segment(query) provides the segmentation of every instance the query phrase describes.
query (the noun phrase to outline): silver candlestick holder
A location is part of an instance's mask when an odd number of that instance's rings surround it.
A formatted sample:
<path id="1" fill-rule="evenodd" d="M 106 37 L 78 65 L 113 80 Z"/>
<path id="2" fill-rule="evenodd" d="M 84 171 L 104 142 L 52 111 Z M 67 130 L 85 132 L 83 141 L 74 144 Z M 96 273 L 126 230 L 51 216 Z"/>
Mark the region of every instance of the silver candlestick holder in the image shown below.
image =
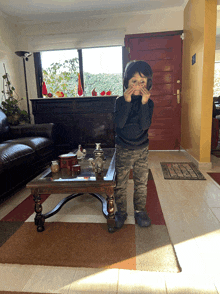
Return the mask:
<path id="1" fill-rule="evenodd" d="M 96 144 L 96 148 L 93 153 L 94 153 L 95 159 L 94 161 L 95 173 L 100 174 L 103 172 L 104 155 L 104 152 L 101 147 L 101 143 L 94 143 Z"/>

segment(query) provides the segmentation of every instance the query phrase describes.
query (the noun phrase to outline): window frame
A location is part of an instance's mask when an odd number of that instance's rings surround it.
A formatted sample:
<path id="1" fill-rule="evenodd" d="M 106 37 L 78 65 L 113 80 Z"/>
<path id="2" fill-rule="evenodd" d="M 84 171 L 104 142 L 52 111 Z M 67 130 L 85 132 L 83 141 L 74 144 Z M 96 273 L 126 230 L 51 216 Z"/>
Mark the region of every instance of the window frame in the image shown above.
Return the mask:
<path id="1" fill-rule="evenodd" d="M 35 52 L 33 53 L 34 59 L 35 71 L 36 83 L 37 91 L 37 95 L 38 97 L 36 98 L 42 98 L 42 91 L 43 75 L 42 68 L 41 57 L 40 52 Z"/>

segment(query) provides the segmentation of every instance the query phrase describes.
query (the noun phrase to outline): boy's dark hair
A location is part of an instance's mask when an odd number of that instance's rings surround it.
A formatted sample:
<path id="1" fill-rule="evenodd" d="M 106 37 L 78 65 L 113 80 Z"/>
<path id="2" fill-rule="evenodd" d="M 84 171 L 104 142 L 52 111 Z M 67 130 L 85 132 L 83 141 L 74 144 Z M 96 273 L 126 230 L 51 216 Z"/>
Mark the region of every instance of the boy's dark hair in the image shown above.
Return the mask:
<path id="1" fill-rule="evenodd" d="M 147 90 L 150 90 L 152 87 L 152 82 L 153 74 L 152 70 L 150 66 L 147 62 L 143 61 L 136 61 L 136 60 L 128 62 L 125 68 L 124 79 L 124 88 L 127 89 L 129 80 L 133 77 L 135 73 L 139 73 L 139 75 L 143 75 L 148 78 L 147 85 Z"/>

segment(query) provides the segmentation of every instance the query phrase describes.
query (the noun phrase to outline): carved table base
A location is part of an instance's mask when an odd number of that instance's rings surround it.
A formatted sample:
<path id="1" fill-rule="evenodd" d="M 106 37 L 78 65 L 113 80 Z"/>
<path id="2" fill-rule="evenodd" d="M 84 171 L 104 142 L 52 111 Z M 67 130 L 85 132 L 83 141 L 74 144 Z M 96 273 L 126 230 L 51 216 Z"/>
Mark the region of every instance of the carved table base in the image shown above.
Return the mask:
<path id="1" fill-rule="evenodd" d="M 41 198 L 39 194 L 35 191 L 33 194 L 34 199 L 35 203 L 35 210 L 36 214 L 35 219 L 35 224 L 37 227 L 37 231 L 39 232 L 43 232 L 45 228 L 44 226 L 45 220 L 46 219 L 54 215 L 59 212 L 62 207 L 69 201 L 75 198 L 84 194 L 85 193 L 80 193 L 72 194 L 69 196 L 63 199 L 50 211 L 45 214 L 42 214 L 42 209 Z M 112 194 L 111 195 L 107 195 L 107 201 L 102 195 L 95 193 L 87 193 L 97 198 L 102 204 L 102 211 L 104 216 L 107 220 L 108 230 L 111 233 L 115 231 L 114 227 L 115 227 L 114 203 L 114 198 Z"/>

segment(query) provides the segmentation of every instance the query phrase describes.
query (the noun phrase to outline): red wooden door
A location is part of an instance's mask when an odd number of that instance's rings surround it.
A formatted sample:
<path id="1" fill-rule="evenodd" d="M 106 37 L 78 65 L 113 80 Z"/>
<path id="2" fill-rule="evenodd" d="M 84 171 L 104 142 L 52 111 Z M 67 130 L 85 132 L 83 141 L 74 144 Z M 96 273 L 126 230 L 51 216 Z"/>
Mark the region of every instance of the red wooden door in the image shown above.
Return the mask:
<path id="1" fill-rule="evenodd" d="M 153 71 L 153 86 L 151 92 L 151 98 L 154 102 L 154 111 L 152 120 L 152 124 L 149 130 L 149 150 L 180 150 L 181 130 L 181 96 L 180 98 L 182 79 L 181 75 L 182 71 L 182 40 L 180 36 L 181 32 L 177 32 L 172 32 L 149 34 L 127 35 L 125 37 L 125 45 L 129 52 L 129 60 L 143 60 L 149 63 Z"/>

